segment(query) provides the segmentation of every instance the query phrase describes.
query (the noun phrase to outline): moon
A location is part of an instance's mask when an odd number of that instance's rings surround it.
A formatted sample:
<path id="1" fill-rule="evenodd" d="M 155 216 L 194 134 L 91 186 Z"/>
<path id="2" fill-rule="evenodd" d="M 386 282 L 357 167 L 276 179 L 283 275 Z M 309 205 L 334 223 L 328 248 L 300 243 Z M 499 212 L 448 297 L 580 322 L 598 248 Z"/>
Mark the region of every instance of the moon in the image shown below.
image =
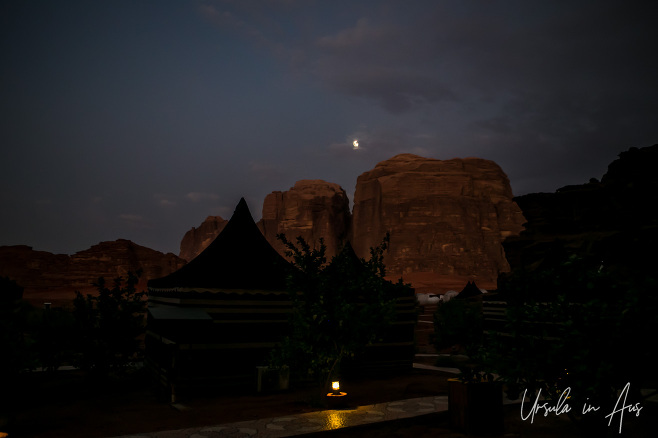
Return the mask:
<path id="1" fill-rule="evenodd" d="M 354 140 L 353 143 L 354 150 L 355 148 L 356 150 L 359 146 L 358 140 Z"/>

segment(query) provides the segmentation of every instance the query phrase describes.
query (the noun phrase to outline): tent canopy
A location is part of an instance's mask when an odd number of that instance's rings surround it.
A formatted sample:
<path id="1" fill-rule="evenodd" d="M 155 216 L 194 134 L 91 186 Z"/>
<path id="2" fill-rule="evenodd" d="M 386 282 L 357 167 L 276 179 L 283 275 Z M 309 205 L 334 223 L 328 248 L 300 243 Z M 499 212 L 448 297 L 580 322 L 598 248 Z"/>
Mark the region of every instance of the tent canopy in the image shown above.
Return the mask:
<path id="1" fill-rule="evenodd" d="M 149 290 L 216 289 L 271 290 L 285 290 L 287 276 L 292 267 L 269 243 L 261 233 L 251 215 L 245 200 L 241 198 L 231 218 L 223 230 L 209 246 L 195 258 L 178 270 L 162 278 L 150 280 L 148 284 Z"/>

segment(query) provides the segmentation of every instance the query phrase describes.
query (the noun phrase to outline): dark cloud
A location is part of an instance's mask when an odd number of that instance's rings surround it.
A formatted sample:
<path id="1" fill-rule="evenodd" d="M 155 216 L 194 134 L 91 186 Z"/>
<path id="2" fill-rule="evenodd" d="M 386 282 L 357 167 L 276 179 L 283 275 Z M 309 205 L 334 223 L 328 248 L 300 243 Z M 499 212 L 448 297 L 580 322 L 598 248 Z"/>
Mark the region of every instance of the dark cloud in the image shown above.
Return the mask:
<path id="1" fill-rule="evenodd" d="M 128 238 L 157 249 L 176 250 L 182 234 L 210 214 L 229 216 L 240 197 L 245 195 L 256 218 L 263 198 L 272 190 L 285 190 L 301 179 L 323 179 L 340 184 L 351 194 L 358 175 L 393 155 L 408 152 L 440 159 L 474 156 L 495 160 L 509 175 L 515 194 L 550 190 L 600 177 L 621 150 L 658 143 L 658 93 L 654 74 L 658 69 L 658 20 L 653 3 L 592 0 L 530 2 L 365 0 L 361 1 L 203 0 L 152 5 L 141 2 L 28 2 L 9 0 L 3 4 L 0 46 L 6 56 L 0 70 L 0 166 L 1 200 L 11 214 L 0 217 L 0 244 L 30 244 L 39 249 L 73 252 L 105 239 Z M 355 138 L 361 143 L 358 151 L 350 145 Z"/>
<path id="2" fill-rule="evenodd" d="M 316 49 L 312 72 L 324 81 L 329 87 L 346 94 L 362 98 L 370 99 L 392 113 L 401 113 L 428 104 L 449 100 L 455 100 L 455 94 L 435 67 L 434 55 L 426 50 L 422 37 L 426 33 L 414 28 L 384 23 L 376 24 L 365 18 L 360 18 L 353 27 L 341 30 L 335 34 L 318 37 L 314 49 Z"/>
<path id="3" fill-rule="evenodd" d="M 454 93 L 438 80 L 421 72 L 409 71 L 406 67 L 393 68 L 353 64 L 343 64 L 339 61 L 331 59 L 324 59 L 319 65 L 320 77 L 328 83 L 330 87 L 340 92 L 353 96 L 372 100 L 388 111 L 395 114 L 405 112 L 426 104 L 455 99 Z"/>

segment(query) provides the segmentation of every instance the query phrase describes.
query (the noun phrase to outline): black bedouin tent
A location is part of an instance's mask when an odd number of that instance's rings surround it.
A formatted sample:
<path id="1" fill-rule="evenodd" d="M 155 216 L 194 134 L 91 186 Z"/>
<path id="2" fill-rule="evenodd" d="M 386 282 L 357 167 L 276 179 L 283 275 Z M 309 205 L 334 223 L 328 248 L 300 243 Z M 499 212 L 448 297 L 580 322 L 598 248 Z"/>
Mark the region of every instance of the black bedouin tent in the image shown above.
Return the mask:
<path id="1" fill-rule="evenodd" d="M 267 241 L 258 228 L 243 197 L 238 204 L 231 218 L 223 230 L 205 250 L 183 267 L 167 276 L 149 281 L 148 286 L 150 291 L 213 291 L 230 289 L 251 290 L 285 290 L 288 263 Z"/>
<path id="2" fill-rule="evenodd" d="M 462 290 L 454 299 L 469 299 L 477 297 L 481 297 L 483 294 L 481 290 L 477 286 L 474 281 L 468 281 L 466 285 Z"/>
<path id="3" fill-rule="evenodd" d="M 266 364 L 269 352 L 289 331 L 288 319 L 292 309 L 292 302 L 286 287 L 287 278 L 296 268 L 273 249 L 259 230 L 250 213 L 245 200 L 241 199 L 225 228 L 206 249 L 182 268 L 165 277 L 148 281 L 148 312 L 146 344 L 146 365 L 160 386 L 175 399 L 177 391 L 194 388 L 231 387 L 253 389 L 256 385 L 256 367 Z M 389 372 L 411 371 L 414 352 L 414 328 L 416 321 L 416 301 L 413 289 L 407 287 L 396 299 L 396 319 L 382 340 L 370 346 L 360 361 L 351 365 L 353 369 L 360 369 L 368 373 L 382 371 Z M 348 243 L 343 251 L 350 251 L 349 263 L 361 264 Z"/>
<path id="4" fill-rule="evenodd" d="M 146 364 L 163 388 L 171 390 L 173 399 L 177 389 L 195 387 L 223 386 L 252 387 L 256 365 L 264 364 L 270 350 L 286 332 L 291 303 L 286 288 L 286 278 L 292 266 L 272 248 L 255 224 L 244 199 L 241 199 L 225 228 L 206 249 L 182 268 L 165 277 L 148 281 L 148 314 L 146 343 Z"/>

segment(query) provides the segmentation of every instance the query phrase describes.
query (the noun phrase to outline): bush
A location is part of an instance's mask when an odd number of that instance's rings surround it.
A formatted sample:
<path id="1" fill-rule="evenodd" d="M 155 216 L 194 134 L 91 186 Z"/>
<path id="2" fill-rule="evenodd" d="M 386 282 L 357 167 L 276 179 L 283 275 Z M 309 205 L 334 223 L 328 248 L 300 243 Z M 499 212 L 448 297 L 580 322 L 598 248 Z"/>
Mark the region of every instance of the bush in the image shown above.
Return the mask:
<path id="1" fill-rule="evenodd" d="M 464 348 L 468 351 L 479 346 L 482 340 L 483 331 L 482 322 L 481 302 L 468 299 L 452 299 L 446 302 L 442 301 L 440 302 L 434 315 L 434 328 L 435 332 L 434 343 L 438 351 L 449 347 Z"/>
<path id="2" fill-rule="evenodd" d="M 61 366 L 65 364 L 71 364 L 74 356 L 74 340 L 76 336 L 75 327 L 75 322 L 73 314 L 70 310 L 61 308 L 45 309 L 41 309 L 33 308 L 29 315 L 29 334 L 34 341 L 34 347 L 38 360 L 39 366 L 43 368 L 48 372 L 53 373 Z"/>
<path id="3" fill-rule="evenodd" d="M 658 355 L 655 349 L 637 342 L 644 334 L 658 332 L 658 296 L 655 292 L 658 284 L 652 275 L 645 273 L 632 277 L 622 276 L 613 269 L 572 256 L 553 267 L 525 273 L 508 278 L 499 290 L 507 295 L 506 336 L 491 336 L 484 347 L 490 367 L 509 383 L 527 387 L 531 392 L 543 388 L 543 394 L 550 397 L 570 386 L 574 406 L 588 399 L 591 404 L 607 407 L 615 401 L 617 392 L 630 382 L 632 391 L 655 384 L 654 368 Z"/>
<path id="4" fill-rule="evenodd" d="M 136 292 L 135 288 L 139 276 L 129 272 L 125 284 L 122 277 L 115 278 L 112 289 L 105 286 L 105 279 L 101 277 L 95 285 L 98 290 L 98 296 L 89 295 L 85 297 L 77 291 L 74 303 L 74 313 L 78 356 L 77 365 L 82 369 L 104 376 L 111 371 L 118 371 L 141 359 L 141 351 L 139 337 L 144 331 L 144 323 L 146 303 L 143 299 L 145 292 Z"/>
<path id="5" fill-rule="evenodd" d="M 358 259 L 349 244 L 326 266 L 325 245 L 321 240 L 319 248 L 311 248 L 301 237 L 297 237 L 298 246 L 288 241 L 283 234 L 279 238 L 285 244 L 297 270 L 290 276 L 288 286 L 293 304 L 291 320 L 291 333 L 273 353 L 272 357 L 278 359 L 276 365 L 287 364 L 298 373 L 316 378 L 326 386 L 331 379 L 339 374 L 341 361 L 346 358 L 353 358 L 381 335 L 381 330 L 388 326 L 394 316 L 396 288 L 409 287 L 384 280 L 385 270 L 383 262 L 383 253 L 387 246 L 387 238 L 378 248 L 371 248 L 370 260 Z"/>

